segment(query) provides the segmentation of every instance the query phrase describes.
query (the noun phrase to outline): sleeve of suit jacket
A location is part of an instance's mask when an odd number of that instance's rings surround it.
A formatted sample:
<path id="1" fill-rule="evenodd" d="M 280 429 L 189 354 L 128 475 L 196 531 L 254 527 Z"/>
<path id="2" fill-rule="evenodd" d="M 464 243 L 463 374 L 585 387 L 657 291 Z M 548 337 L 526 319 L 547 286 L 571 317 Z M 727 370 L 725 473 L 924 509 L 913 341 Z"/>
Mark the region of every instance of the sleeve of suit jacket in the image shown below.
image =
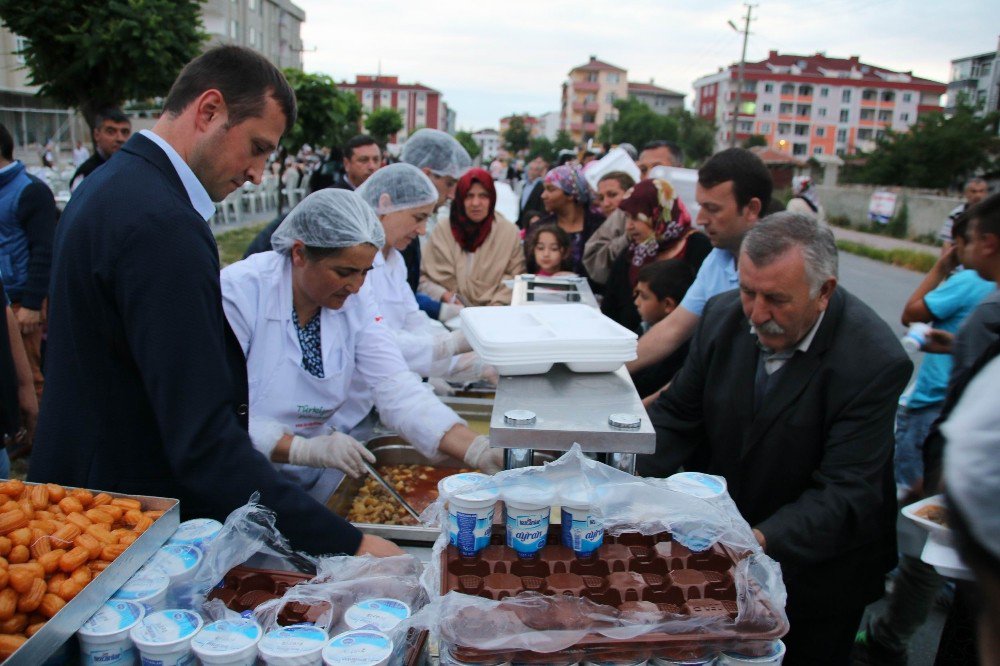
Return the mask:
<path id="1" fill-rule="evenodd" d="M 707 317 L 702 317 L 690 344 L 690 348 L 683 366 L 674 376 L 669 386 L 647 410 L 651 422 L 656 432 L 656 452 L 652 455 L 639 456 L 637 462 L 637 473 L 641 476 L 665 477 L 677 472 L 679 467 L 686 464 L 705 446 L 706 435 L 703 423 L 704 363 L 707 343 L 705 337 Z"/>
<path id="2" fill-rule="evenodd" d="M 821 459 L 812 477 L 812 486 L 795 499 L 755 526 L 765 535 L 767 553 L 780 561 L 784 558 L 807 562 L 827 560 L 857 544 L 857 533 L 864 530 L 872 501 L 878 501 L 877 489 L 882 486 L 887 460 L 892 454 L 893 429 L 898 398 L 909 378 L 912 367 L 905 357 L 882 366 L 864 381 L 852 382 L 855 389 L 851 398 L 838 413 L 825 415 L 830 424 Z"/>
<path id="3" fill-rule="evenodd" d="M 114 279 L 115 298 L 125 324 L 129 348 L 142 377 L 174 477 L 197 502 L 200 515 L 224 516 L 247 502 L 252 492 L 261 491 L 261 503 L 276 512 L 278 529 L 289 538 L 294 547 L 315 554 L 356 552 L 361 540 L 360 532 L 282 477 L 255 448 L 233 412 L 234 379 L 226 362 L 226 336 L 231 334 L 223 312 L 216 245 L 202 220 L 187 217 L 168 223 L 161 219 L 138 225 L 122 245 Z"/>

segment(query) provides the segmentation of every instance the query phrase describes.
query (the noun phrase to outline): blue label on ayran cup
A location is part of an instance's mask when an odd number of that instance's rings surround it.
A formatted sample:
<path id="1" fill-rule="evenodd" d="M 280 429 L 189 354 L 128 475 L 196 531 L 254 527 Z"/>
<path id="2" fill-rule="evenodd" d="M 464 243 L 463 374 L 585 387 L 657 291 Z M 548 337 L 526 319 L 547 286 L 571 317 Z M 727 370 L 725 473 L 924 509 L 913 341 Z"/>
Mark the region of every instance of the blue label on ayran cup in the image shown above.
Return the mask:
<path id="1" fill-rule="evenodd" d="M 561 514 L 562 536 L 561 542 L 565 546 L 572 549 L 577 556 L 585 556 L 593 554 L 603 543 L 604 529 L 602 521 L 591 513 L 578 512 L 574 513 L 563 507 Z"/>
<path id="2" fill-rule="evenodd" d="M 476 513 L 454 512 L 456 527 L 456 545 L 462 556 L 472 557 L 489 544 L 491 535 L 494 511 L 491 509 L 485 517 L 479 517 Z"/>
<path id="3" fill-rule="evenodd" d="M 514 549 L 520 558 L 534 557 L 546 544 L 549 525 L 548 508 L 546 508 L 544 513 L 537 511 L 521 511 L 508 507 L 506 523 L 506 545 Z"/>

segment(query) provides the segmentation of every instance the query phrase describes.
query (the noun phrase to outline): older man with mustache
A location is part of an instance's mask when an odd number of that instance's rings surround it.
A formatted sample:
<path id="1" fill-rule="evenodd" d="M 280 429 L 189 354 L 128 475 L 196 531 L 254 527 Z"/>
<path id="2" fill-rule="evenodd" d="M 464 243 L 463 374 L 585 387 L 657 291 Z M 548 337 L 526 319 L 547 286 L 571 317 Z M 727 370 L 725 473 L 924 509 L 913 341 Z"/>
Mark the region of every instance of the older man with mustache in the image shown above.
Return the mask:
<path id="1" fill-rule="evenodd" d="M 805 216 L 778 212 L 748 229 L 739 250 L 739 289 L 720 294 L 707 303 L 685 364 L 648 413 L 657 433 L 657 453 L 639 458 L 638 473 L 645 476 L 668 476 L 682 467 L 724 476 L 734 502 L 752 527 L 763 550 L 780 563 L 788 592 L 787 612 L 791 629 L 785 639 L 788 650 L 785 664 L 847 664 L 864 607 L 882 595 L 884 574 L 895 564 L 895 490 L 892 465 L 894 412 L 913 367 L 892 331 L 872 310 L 837 284 L 837 250 L 831 232 Z"/>

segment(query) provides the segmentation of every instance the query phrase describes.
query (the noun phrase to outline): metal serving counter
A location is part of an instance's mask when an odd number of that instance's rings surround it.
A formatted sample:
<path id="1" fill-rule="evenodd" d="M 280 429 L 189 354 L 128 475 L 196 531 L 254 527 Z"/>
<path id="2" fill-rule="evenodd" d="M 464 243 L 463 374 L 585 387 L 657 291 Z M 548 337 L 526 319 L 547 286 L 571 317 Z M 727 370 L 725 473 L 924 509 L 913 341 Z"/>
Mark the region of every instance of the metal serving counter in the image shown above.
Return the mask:
<path id="1" fill-rule="evenodd" d="M 540 375 L 500 376 L 490 426 L 490 446 L 506 448 L 506 468 L 513 468 L 532 464 L 531 449 L 566 451 L 575 443 L 579 443 L 584 452 L 600 454 L 604 462 L 630 473 L 634 471 L 634 454 L 655 452 L 655 433 L 627 370 L 623 367 L 612 373 L 575 373 L 557 364 L 550 372 Z"/>

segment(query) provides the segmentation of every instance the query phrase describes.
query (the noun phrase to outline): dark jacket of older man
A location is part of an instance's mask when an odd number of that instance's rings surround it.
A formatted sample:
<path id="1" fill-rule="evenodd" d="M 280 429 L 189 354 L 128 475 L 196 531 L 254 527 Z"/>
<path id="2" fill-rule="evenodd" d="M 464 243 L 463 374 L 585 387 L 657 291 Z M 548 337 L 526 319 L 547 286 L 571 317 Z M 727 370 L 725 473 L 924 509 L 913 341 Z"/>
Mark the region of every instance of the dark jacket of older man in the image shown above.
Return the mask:
<path id="1" fill-rule="evenodd" d="M 772 383 L 755 411 L 755 382 L 759 350 L 735 290 L 710 300 L 692 343 L 686 363 L 648 413 L 657 432 L 657 453 L 639 458 L 639 474 L 664 477 L 683 467 L 724 476 L 732 497 L 745 519 L 766 537 L 766 552 L 780 563 L 788 591 L 787 610 L 792 632 L 838 617 L 849 617 L 883 594 L 884 574 L 895 565 L 895 526 L 896 507 L 892 465 L 894 416 L 898 400 L 913 367 L 892 331 L 868 306 L 838 286 L 807 350 L 796 352 Z M 809 663 L 799 653 L 794 663 Z"/>

